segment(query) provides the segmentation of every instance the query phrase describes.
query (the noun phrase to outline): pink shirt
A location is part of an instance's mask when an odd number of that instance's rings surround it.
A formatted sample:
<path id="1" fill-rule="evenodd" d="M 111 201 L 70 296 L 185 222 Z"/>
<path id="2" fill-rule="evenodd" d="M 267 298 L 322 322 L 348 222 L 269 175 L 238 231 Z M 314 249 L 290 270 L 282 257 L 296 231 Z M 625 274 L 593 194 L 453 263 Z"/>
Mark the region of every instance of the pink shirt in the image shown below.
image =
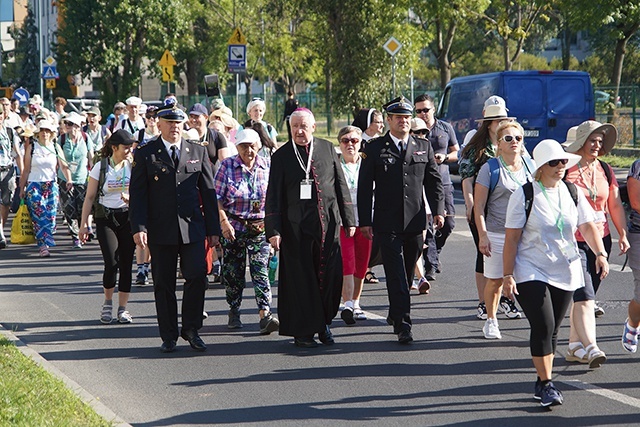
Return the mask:
<path id="1" fill-rule="evenodd" d="M 574 183 L 585 195 L 589 203 L 596 213 L 598 218 L 596 225 L 602 237 L 609 235 L 610 231 L 608 221 L 608 197 L 614 186 L 619 187 L 612 168 L 608 165 L 612 182 L 610 188 L 607 178 L 600 162 L 596 160 L 595 165 L 595 179 L 585 165 L 580 168 L 581 163 L 569 169 L 566 175 L 565 179 L 570 182 Z M 583 242 L 585 241 L 580 232 L 577 230 L 575 235 L 577 240 Z"/>

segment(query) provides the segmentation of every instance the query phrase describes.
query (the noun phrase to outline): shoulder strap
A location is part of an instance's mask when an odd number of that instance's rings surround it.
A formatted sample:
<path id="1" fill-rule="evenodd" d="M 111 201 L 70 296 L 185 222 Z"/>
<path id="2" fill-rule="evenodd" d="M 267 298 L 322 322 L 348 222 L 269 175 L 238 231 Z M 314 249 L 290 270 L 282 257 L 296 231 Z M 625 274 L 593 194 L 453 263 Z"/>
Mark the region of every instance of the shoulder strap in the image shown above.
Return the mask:
<path id="1" fill-rule="evenodd" d="M 563 181 L 567 187 L 572 198 L 576 206 L 578 205 L 578 197 L 577 188 L 575 184 L 571 182 L 565 181 Z"/>
<path id="2" fill-rule="evenodd" d="M 533 163 L 531 158 L 527 156 L 523 156 L 521 157 L 524 163 L 524 165 L 527 170 L 527 171 L 531 177 L 533 177 L 533 173 L 535 169 L 535 167 Z"/>
<path id="3" fill-rule="evenodd" d="M 605 162 L 600 159 L 598 159 L 599 162 L 602 168 L 603 169 L 608 182 L 609 186 L 611 186 L 612 180 L 611 171 L 609 165 Z"/>
<path id="4" fill-rule="evenodd" d="M 524 199 L 525 215 L 526 213 L 525 220 L 525 225 L 529 218 L 532 207 L 534 194 L 533 189 L 533 184 L 530 180 L 522 186 L 524 193 Z"/>
<path id="5" fill-rule="evenodd" d="M 108 165 L 108 158 L 103 158 L 100 162 L 100 171 L 98 183 L 98 189 L 101 196 L 104 196 L 104 192 L 103 189 L 106 178 L 106 173 Z"/>
<path id="6" fill-rule="evenodd" d="M 495 158 L 491 158 L 486 162 L 489 164 L 490 174 L 490 181 L 489 194 L 493 191 L 497 185 L 500 175 L 500 166 L 499 159 L 494 157 Z"/>
<path id="7" fill-rule="evenodd" d="M 67 135 L 66 133 L 63 133 L 60 138 L 60 147 L 63 147 L 66 141 Z"/>

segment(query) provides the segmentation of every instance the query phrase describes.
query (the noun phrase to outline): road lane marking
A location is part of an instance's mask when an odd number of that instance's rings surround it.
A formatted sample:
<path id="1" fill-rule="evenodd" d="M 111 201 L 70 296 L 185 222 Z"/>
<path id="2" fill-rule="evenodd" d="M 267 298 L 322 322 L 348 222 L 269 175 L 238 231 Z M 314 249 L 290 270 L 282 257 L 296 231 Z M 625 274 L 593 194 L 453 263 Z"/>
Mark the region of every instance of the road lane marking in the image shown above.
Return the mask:
<path id="1" fill-rule="evenodd" d="M 625 395 L 612 390 L 606 389 L 590 384 L 582 382 L 578 380 L 562 380 L 561 382 L 573 387 L 604 397 L 608 398 L 615 401 L 640 409 L 640 399 Z"/>

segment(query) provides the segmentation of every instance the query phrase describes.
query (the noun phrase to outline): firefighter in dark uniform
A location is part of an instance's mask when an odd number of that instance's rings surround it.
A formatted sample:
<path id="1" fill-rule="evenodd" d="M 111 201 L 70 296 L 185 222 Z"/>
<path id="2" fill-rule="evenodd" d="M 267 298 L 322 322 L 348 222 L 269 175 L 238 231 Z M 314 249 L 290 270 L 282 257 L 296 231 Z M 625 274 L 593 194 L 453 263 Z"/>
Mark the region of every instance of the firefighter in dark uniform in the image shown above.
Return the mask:
<path id="1" fill-rule="evenodd" d="M 427 215 L 423 197 L 423 191 L 432 210 L 434 227 L 440 229 L 444 222 L 444 196 L 442 182 L 431 145 L 427 140 L 409 135 L 413 106 L 405 97 L 399 97 L 384 105 L 390 130 L 383 136 L 370 141 L 363 150 L 363 158 L 359 175 L 357 203 L 361 232 L 369 238 L 374 238 L 380 244 L 390 306 L 388 320 L 392 325 L 400 343 L 410 343 L 413 339 L 411 329 L 409 285 L 413 276 L 413 270 L 423 246 L 423 231 L 427 226 Z M 375 202 L 372 219 L 372 201 L 375 193 Z"/>
<path id="2" fill-rule="evenodd" d="M 182 138 L 183 124 L 187 117 L 174 103 L 157 110 L 161 135 L 137 150 L 135 154 L 130 185 L 130 219 L 135 243 L 143 248 L 148 244 L 151 254 L 151 266 L 154 283 L 154 292 L 160 336 L 163 342 L 160 351 L 171 352 L 175 349 L 178 336 L 184 338 L 195 351 L 206 351 L 206 346 L 197 332 L 201 328 L 206 286 L 205 239 L 212 245 L 217 245 L 220 233 L 219 218 L 213 180 L 212 165 L 206 149 L 202 144 Z M 182 327 L 179 334 L 176 289 L 176 268 L 179 255 L 182 274 L 185 280 L 182 304 Z"/>

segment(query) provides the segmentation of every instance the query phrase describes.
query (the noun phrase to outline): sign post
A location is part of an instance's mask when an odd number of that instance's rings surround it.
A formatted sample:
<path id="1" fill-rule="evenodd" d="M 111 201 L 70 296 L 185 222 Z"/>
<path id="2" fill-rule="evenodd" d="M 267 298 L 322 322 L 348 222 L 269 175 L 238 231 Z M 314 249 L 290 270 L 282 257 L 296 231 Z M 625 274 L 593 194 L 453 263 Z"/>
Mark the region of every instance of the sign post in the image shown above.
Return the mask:
<path id="1" fill-rule="evenodd" d="M 239 91 L 239 74 L 243 74 L 246 73 L 246 51 L 247 39 L 241 31 L 239 27 L 236 27 L 232 35 L 228 41 L 228 72 L 236 74 L 236 95 L 235 116 L 238 117 Z"/>
<path id="2" fill-rule="evenodd" d="M 384 49 L 391 55 L 392 59 L 392 98 L 396 98 L 396 69 L 395 58 L 396 54 L 401 50 L 402 44 L 396 39 L 392 36 L 387 40 L 383 46 Z"/>
<path id="3" fill-rule="evenodd" d="M 42 69 L 42 77 L 45 82 L 45 88 L 49 90 L 49 100 L 52 106 L 53 104 L 53 91 L 56 87 L 56 81 L 59 77 L 59 73 L 57 71 L 57 62 L 52 56 L 48 56 L 44 61 L 45 64 Z"/>

